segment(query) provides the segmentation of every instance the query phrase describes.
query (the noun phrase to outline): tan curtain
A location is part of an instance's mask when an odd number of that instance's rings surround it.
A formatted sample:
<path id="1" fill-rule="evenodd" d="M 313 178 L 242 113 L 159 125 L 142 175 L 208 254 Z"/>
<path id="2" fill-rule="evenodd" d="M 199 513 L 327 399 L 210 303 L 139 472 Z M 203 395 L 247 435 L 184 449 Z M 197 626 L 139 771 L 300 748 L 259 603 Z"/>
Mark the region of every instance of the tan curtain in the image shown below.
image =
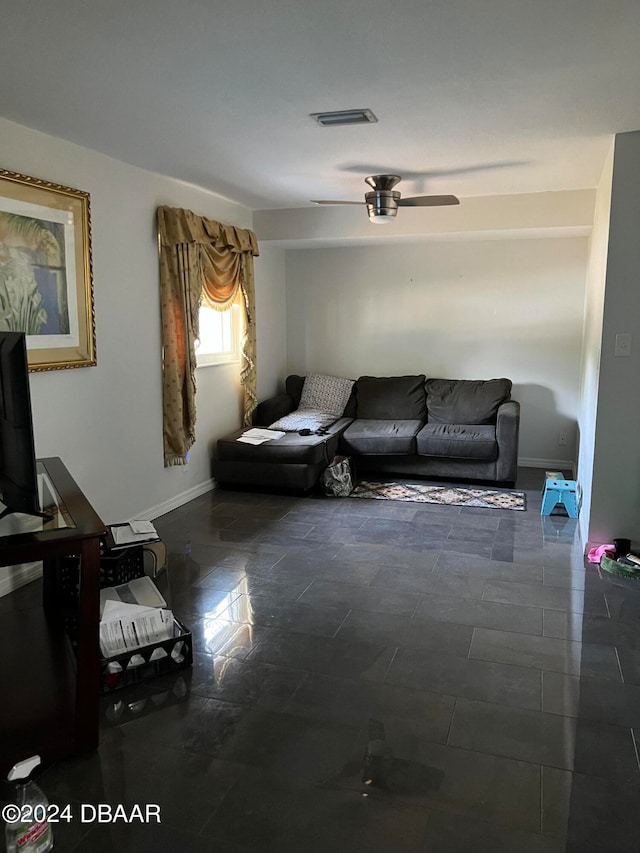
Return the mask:
<path id="1" fill-rule="evenodd" d="M 256 350 L 253 257 L 260 253 L 254 232 L 206 219 L 188 210 L 160 207 L 157 214 L 160 251 L 160 284 L 164 357 L 163 362 L 163 414 L 165 467 L 184 464 L 188 450 L 195 440 L 195 368 L 196 364 L 194 344 L 198 336 L 199 305 L 202 298 L 213 308 L 224 311 L 236 300 L 244 307 L 245 327 L 242 345 L 241 383 L 243 391 L 243 423 L 249 426 L 256 403 Z"/>

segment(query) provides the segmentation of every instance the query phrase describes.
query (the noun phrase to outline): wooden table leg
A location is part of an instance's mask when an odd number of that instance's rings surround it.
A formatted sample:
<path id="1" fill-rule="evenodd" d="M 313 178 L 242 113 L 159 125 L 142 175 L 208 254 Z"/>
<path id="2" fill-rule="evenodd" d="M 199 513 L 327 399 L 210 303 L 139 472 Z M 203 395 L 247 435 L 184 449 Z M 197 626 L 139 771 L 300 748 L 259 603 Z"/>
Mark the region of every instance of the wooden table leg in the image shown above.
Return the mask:
<path id="1" fill-rule="evenodd" d="M 76 702 L 76 741 L 79 752 L 97 748 L 99 735 L 100 657 L 99 644 L 100 550 L 98 538 L 81 540 L 80 549 L 80 580 L 78 626 Z"/>
<path id="2" fill-rule="evenodd" d="M 59 596 L 58 587 L 58 560 L 55 558 L 43 559 L 42 592 L 42 598 L 43 608 L 49 617 L 55 617 L 58 613 Z"/>

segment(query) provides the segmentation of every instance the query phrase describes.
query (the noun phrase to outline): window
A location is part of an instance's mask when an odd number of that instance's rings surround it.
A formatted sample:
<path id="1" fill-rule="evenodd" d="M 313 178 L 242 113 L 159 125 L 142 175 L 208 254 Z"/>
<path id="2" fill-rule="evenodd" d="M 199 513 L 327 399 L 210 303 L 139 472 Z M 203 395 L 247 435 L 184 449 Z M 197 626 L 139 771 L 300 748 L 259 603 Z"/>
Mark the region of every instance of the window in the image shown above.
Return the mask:
<path id="1" fill-rule="evenodd" d="M 200 339 L 196 343 L 197 367 L 212 365 L 231 363 L 239 361 L 240 355 L 239 349 L 240 335 L 240 306 L 234 305 L 227 310 L 221 312 L 214 309 L 205 304 L 201 304 L 199 314 Z"/>

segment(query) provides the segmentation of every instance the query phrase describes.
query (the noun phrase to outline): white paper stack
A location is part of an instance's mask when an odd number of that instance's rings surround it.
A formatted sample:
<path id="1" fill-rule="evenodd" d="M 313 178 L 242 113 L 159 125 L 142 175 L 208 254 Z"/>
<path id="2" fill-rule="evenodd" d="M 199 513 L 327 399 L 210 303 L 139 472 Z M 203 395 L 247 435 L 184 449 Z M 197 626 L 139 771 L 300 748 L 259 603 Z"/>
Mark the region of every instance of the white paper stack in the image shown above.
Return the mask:
<path id="1" fill-rule="evenodd" d="M 240 436 L 237 439 L 237 441 L 257 445 L 261 444 L 267 441 L 282 438 L 286 433 L 281 431 L 257 428 L 253 428 L 246 431 Z"/>
<path id="2" fill-rule="evenodd" d="M 115 587 L 107 587 L 100 590 L 100 611 L 102 619 L 106 602 L 110 600 L 127 604 L 140 605 L 146 608 L 167 608 L 167 603 L 150 577 L 146 575 Z"/>
<path id="3" fill-rule="evenodd" d="M 136 520 L 124 524 L 112 525 L 109 527 L 116 548 L 138 544 L 143 544 L 149 542 L 157 541 L 159 537 L 154 525 L 151 521 L 141 520 Z"/>
<path id="4" fill-rule="evenodd" d="M 107 658 L 164 640 L 172 639 L 174 631 L 174 618 L 171 610 L 126 603 L 118 600 L 108 599 L 104 603 L 104 608 L 100 625 L 100 643 L 103 656 Z"/>

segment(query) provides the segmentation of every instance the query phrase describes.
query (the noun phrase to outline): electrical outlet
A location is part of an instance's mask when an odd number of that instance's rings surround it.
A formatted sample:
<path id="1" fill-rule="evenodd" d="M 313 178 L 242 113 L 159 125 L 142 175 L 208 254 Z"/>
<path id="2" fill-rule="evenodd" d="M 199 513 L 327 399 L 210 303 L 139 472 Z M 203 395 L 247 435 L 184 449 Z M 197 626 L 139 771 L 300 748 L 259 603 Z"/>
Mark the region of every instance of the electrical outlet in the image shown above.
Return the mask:
<path id="1" fill-rule="evenodd" d="M 567 446 L 568 442 L 568 435 L 566 431 L 562 430 L 561 430 L 558 435 L 558 445 L 561 446 Z"/>

